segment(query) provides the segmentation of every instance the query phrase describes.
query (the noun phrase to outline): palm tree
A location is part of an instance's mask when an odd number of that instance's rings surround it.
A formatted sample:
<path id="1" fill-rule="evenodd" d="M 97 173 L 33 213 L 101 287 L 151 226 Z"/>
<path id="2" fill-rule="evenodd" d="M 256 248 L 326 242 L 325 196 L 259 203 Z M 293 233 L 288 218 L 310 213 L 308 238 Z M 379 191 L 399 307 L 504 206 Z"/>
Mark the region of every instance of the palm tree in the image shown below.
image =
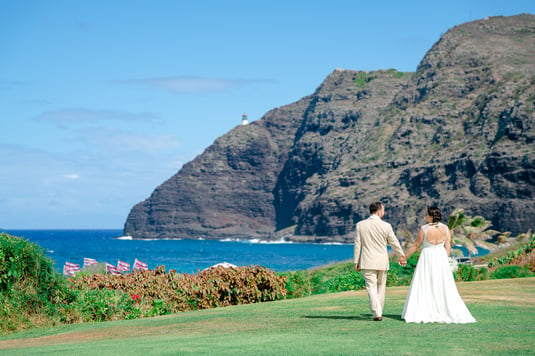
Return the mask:
<path id="1" fill-rule="evenodd" d="M 497 248 L 496 244 L 488 241 L 499 232 L 495 230 L 487 230 L 492 225 L 491 222 L 480 216 L 471 217 L 465 214 L 464 209 L 460 208 L 450 214 L 448 221 L 448 226 L 452 235 L 452 244 L 459 244 L 465 247 L 468 251 L 469 256 L 472 254 L 477 254 L 477 250 L 476 246 L 489 250 Z"/>

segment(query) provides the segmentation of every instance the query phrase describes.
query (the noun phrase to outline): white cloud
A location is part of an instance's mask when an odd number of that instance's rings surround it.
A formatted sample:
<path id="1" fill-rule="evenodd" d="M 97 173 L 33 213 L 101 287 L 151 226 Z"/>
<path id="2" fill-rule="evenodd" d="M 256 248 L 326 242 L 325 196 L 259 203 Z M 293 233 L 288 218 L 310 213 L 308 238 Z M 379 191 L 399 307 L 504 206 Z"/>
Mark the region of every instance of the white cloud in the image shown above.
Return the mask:
<path id="1" fill-rule="evenodd" d="M 8 173 L 0 175 L 0 228 L 54 228 L 121 227 L 129 211 L 133 205 L 148 197 L 154 188 L 173 175 L 191 157 L 183 157 L 175 150 L 166 148 L 177 144 L 173 137 L 169 137 L 122 133 L 101 132 L 100 137 L 93 142 L 97 146 L 90 149 L 60 153 L 41 150 L 22 145 L 10 145 L 0 144 L 0 166 Z M 117 151 L 114 146 L 106 146 L 105 142 L 117 135 L 121 136 L 112 144 L 127 149 L 125 142 L 130 141 L 132 148 L 138 151 Z M 142 147 L 150 152 L 139 151 Z"/>
<path id="2" fill-rule="evenodd" d="M 57 123 L 92 123 L 104 121 L 124 121 L 128 122 L 135 121 L 154 121 L 158 119 L 157 115 L 150 113 L 133 113 L 111 110 L 96 110 L 80 108 L 68 108 L 49 111 L 43 113 L 38 116 L 37 119 Z"/>
<path id="3" fill-rule="evenodd" d="M 67 179 L 73 180 L 81 178 L 80 177 L 80 175 L 76 174 L 64 174 L 63 177 Z"/>
<path id="4" fill-rule="evenodd" d="M 154 154 L 165 150 L 174 149 L 178 149 L 180 146 L 176 136 L 167 134 L 154 135 L 141 133 L 128 132 L 116 128 L 102 127 L 90 127 L 77 130 L 78 134 L 77 141 L 85 144 L 99 151 L 108 154 L 115 152 L 122 152 Z"/>
<path id="5" fill-rule="evenodd" d="M 115 81 L 115 83 L 137 85 L 148 88 L 161 90 L 177 94 L 196 94 L 214 92 L 222 92 L 234 88 L 259 83 L 271 83 L 275 82 L 274 80 L 258 79 L 249 80 L 206 77 L 186 76 L 172 76 L 168 77 L 150 78 L 143 79 L 123 80 Z"/>

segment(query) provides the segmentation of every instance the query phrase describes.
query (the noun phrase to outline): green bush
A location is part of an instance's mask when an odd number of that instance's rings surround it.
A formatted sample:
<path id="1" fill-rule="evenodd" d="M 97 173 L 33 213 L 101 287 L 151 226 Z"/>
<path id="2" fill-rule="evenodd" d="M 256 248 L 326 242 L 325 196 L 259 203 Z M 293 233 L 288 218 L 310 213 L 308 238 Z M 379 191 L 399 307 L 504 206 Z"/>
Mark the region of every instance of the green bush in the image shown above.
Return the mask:
<path id="1" fill-rule="evenodd" d="M 484 267 L 480 267 L 482 268 L 479 268 L 479 273 L 478 280 L 486 280 L 490 279 L 489 272 L 488 268 Z"/>
<path id="2" fill-rule="evenodd" d="M 420 253 L 421 252 L 417 251 L 407 260 L 406 266 L 400 266 L 397 261 L 390 261 L 390 268 L 388 272 L 387 279 L 387 286 L 397 286 L 410 285 L 414 271 L 416 267 Z"/>
<path id="3" fill-rule="evenodd" d="M 285 286 L 287 291 L 286 298 L 298 298 L 310 295 L 312 290 L 311 287 L 311 282 L 308 275 L 305 271 L 297 271 L 293 272 L 280 273 L 281 275 L 287 278 L 287 282 Z"/>
<path id="4" fill-rule="evenodd" d="M 488 269 L 484 267 L 482 268 L 477 268 L 471 265 L 467 264 L 459 264 L 458 270 L 454 273 L 454 277 L 456 281 L 476 281 L 485 280 L 489 278 Z"/>
<path id="5" fill-rule="evenodd" d="M 354 270 L 337 275 L 333 278 L 329 279 L 326 283 L 326 287 L 329 292 L 338 292 L 352 290 L 359 290 L 365 288 L 365 283 L 362 273 L 361 273 Z"/>
<path id="6" fill-rule="evenodd" d="M 464 264 L 460 264 L 455 274 L 455 279 L 458 281 L 473 281 L 477 280 L 478 272 L 472 265 Z"/>
<path id="7" fill-rule="evenodd" d="M 78 295 L 74 307 L 79 311 L 83 322 L 116 320 L 124 318 L 132 308 L 129 295 L 115 291 L 106 289 L 100 290 L 94 290 L 86 289 L 78 292 Z"/>
<path id="8" fill-rule="evenodd" d="M 527 255 L 531 253 L 535 248 L 535 234 L 531 234 L 531 238 L 529 242 L 523 246 L 514 251 L 510 251 L 506 254 L 502 256 L 494 258 L 488 262 L 488 267 L 494 267 L 498 266 L 505 265 L 512 262 L 516 257 L 523 255 Z M 530 234 L 529 232 L 526 234 Z"/>
<path id="9" fill-rule="evenodd" d="M 527 277 L 531 275 L 529 269 L 521 266 L 515 265 L 510 265 L 508 266 L 503 266 L 499 267 L 491 273 L 491 278 L 494 279 L 519 278 L 522 277 Z"/>
<path id="10" fill-rule="evenodd" d="M 167 304 L 165 300 L 159 299 L 155 299 L 157 300 L 152 300 L 152 305 L 148 312 L 144 315 L 147 317 L 171 314 L 172 311 L 170 305 Z"/>
<path id="11" fill-rule="evenodd" d="M 360 88 L 365 88 L 369 80 L 366 72 L 358 72 L 354 80 L 355 84 Z"/>
<path id="12" fill-rule="evenodd" d="M 326 271 L 318 270 L 320 271 L 314 271 L 310 276 L 311 294 L 314 294 L 312 295 L 327 293 L 328 291 L 328 287 L 326 283 L 326 282 L 329 278 L 329 274 L 326 273 Z"/>
<path id="13" fill-rule="evenodd" d="M 0 298 L 2 302 L 2 308 L 0 308 L 0 332 L 4 333 L 10 331 L 20 330 L 35 326 L 53 325 L 62 321 L 70 303 L 75 300 L 75 293 L 69 289 L 65 279 L 54 270 L 52 260 L 45 256 L 43 249 L 36 244 L 25 239 L 1 233 L 0 238 Z"/>

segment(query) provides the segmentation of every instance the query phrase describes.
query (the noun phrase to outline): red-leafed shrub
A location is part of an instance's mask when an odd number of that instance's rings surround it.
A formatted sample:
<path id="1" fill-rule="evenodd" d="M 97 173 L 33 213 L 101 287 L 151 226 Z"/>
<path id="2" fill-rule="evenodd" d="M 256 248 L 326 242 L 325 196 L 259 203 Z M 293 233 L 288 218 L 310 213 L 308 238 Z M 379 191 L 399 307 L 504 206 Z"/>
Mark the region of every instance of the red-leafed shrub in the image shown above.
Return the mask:
<path id="1" fill-rule="evenodd" d="M 277 275 L 272 271 L 263 267 L 252 266 L 232 268 L 216 267 L 201 271 L 196 274 L 188 274 L 180 275 L 172 270 L 166 274 L 164 266 L 160 266 L 153 271 L 136 271 L 122 276 L 102 275 L 81 275 L 71 279 L 72 288 L 76 290 L 83 290 L 87 289 L 100 290 L 105 289 L 123 292 L 130 295 L 135 304 L 139 301 L 143 301 L 140 307 L 146 309 L 144 315 L 155 315 L 183 311 L 278 300 L 286 296 L 286 287 L 287 277 Z"/>

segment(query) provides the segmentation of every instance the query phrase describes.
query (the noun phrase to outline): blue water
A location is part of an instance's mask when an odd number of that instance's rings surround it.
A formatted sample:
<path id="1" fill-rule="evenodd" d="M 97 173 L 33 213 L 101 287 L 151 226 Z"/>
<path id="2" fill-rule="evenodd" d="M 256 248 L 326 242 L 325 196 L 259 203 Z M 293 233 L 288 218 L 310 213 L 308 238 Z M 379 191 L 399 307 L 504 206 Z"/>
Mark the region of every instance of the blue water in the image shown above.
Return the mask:
<path id="1" fill-rule="evenodd" d="M 47 255 L 54 260 L 56 271 L 61 272 L 66 261 L 83 265 L 83 257 L 94 258 L 99 262 L 106 262 L 116 265 L 118 260 L 133 264 L 136 258 L 145 263 L 152 269 L 163 264 L 167 270 L 173 269 L 181 273 L 193 273 L 218 263 L 227 262 L 238 266 L 259 265 L 279 272 L 305 269 L 353 259 L 353 245 L 337 245 L 293 243 L 257 243 L 233 241 L 189 240 L 128 240 L 116 239 L 122 235 L 122 230 L 6 230 L 10 235 L 22 237 L 41 246 Z"/>

